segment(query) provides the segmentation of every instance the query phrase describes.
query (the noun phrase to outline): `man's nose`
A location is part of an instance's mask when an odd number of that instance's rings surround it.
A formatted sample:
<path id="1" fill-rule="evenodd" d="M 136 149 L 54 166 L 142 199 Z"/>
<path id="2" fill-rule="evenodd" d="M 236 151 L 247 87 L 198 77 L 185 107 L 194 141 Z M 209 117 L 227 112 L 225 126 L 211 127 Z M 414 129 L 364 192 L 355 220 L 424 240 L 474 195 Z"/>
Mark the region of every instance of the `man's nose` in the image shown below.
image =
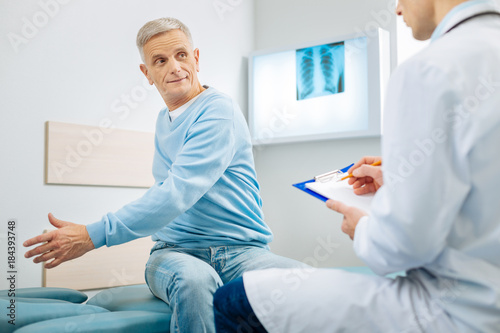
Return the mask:
<path id="1" fill-rule="evenodd" d="M 172 59 L 170 62 L 170 70 L 169 68 L 171 74 L 177 73 L 181 71 L 180 63 L 175 59 Z"/>
<path id="2" fill-rule="evenodd" d="M 402 15 L 402 11 L 399 0 L 398 2 L 395 10 L 396 14 L 396 15 L 400 16 Z"/>

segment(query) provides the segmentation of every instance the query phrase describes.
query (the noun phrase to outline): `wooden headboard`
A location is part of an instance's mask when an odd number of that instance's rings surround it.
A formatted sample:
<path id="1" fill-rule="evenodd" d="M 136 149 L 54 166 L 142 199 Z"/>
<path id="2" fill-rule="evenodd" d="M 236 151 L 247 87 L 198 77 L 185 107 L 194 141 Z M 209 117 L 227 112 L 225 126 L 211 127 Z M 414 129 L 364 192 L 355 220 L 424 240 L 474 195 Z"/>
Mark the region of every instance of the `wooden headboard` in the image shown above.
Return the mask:
<path id="1" fill-rule="evenodd" d="M 146 187 L 150 187 L 154 182 L 151 171 L 154 151 L 154 134 L 150 133 L 82 125 L 70 124 L 48 121 L 46 125 L 46 184 L 53 184 Z M 100 289 L 110 287 L 144 283 L 144 269 L 154 242 L 148 237 L 113 247 L 105 247 L 92 251 L 81 257 L 52 269 L 43 269 L 43 287 L 63 287 L 81 290 Z"/>
<path id="2" fill-rule="evenodd" d="M 154 133 L 143 132 L 121 129 L 63 123 L 46 121 L 45 178 L 46 184 L 85 185 L 108 186 L 143 187 L 148 188 L 154 184 L 154 179 L 151 172 L 154 152 Z"/>
<path id="3" fill-rule="evenodd" d="M 149 253 L 154 243 L 149 236 L 120 245 L 111 247 L 102 247 L 96 250 L 91 251 L 79 258 L 64 263 L 54 268 L 50 269 L 43 268 L 43 287 L 61 287 L 82 290 L 100 289 L 112 287 L 139 284 L 145 283 L 144 277 L 145 265 L 149 257 Z"/>

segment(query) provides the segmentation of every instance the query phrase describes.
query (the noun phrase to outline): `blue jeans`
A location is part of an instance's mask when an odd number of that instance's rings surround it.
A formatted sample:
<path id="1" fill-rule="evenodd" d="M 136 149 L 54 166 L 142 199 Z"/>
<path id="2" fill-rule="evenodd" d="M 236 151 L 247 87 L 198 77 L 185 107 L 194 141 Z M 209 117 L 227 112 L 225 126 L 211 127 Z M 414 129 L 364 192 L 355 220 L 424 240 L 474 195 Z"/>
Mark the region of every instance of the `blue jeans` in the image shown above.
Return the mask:
<path id="1" fill-rule="evenodd" d="M 214 296 L 214 310 L 215 324 L 217 333 L 267 333 L 255 314 L 247 298 L 244 287 L 243 278 L 241 277 L 228 283 L 217 290 Z"/>
<path id="2" fill-rule="evenodd" d="M 146 266 L 145 278 L 150 289 L 153 294 L 167 303 L 172 311 L 172 317 L 170 325 L 171 332 L 184 332 L 188 333 L 205 332 L 215 332 L 213 305 L 213 296 L 216 290 L 224 284 L 241 276 L 246 271 L 269 268 L 281 268 L 304 267 L 305 265 L 297 261 L 276 255 L 264 248 L 253 246 L 223 246 L 204 248 L 183 248 L 179 246 L 159 241 L 153 248 Z"/>

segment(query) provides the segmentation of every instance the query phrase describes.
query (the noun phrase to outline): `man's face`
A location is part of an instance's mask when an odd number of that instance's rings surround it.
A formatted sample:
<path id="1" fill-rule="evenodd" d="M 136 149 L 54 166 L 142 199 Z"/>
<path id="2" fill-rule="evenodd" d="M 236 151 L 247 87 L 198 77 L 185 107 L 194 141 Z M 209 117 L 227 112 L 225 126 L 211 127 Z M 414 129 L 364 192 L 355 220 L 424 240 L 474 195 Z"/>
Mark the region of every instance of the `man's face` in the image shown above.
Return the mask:
<path id="1" fill-rule="evenodd" d="M 396 15 L 402 15 L 405 22 L 412 30 L 414 38 L 418 40 L 428 40 L 437 26 L 436 20 L 435 5 L 435 0 L 399 0 L 396 10 Z"/>
<path id="2" fill-rule="evenodd" d="M 165 33 L 154 36 L 143 46 L 145 65 L 141 63 L 141 70 L 146 76 L 150 84 L 154 84 L 160 93 L 169 108 L 173 109 L 182 105 L 198 94 L 201 88 L 197 76 L 199 69 L 199 49 L 193 50 L 186 35 L 180 30 L 172 30 Z"/>

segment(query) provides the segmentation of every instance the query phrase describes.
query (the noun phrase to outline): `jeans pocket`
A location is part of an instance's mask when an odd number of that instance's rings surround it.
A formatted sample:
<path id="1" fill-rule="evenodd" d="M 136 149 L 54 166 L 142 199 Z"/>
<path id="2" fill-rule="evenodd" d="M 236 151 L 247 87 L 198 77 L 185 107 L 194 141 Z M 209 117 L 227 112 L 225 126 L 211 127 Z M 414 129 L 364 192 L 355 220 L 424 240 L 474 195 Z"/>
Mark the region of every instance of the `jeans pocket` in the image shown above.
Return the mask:
<path id="1" fill-rule="evenodd" d="M 154 252 L 158 250 L 169 248 L 173 248 L 177 247 L 177 245 L 172 243 L 169 243 L 161 241 L 157 241 L 150 251 L 150 255 Z"/>

